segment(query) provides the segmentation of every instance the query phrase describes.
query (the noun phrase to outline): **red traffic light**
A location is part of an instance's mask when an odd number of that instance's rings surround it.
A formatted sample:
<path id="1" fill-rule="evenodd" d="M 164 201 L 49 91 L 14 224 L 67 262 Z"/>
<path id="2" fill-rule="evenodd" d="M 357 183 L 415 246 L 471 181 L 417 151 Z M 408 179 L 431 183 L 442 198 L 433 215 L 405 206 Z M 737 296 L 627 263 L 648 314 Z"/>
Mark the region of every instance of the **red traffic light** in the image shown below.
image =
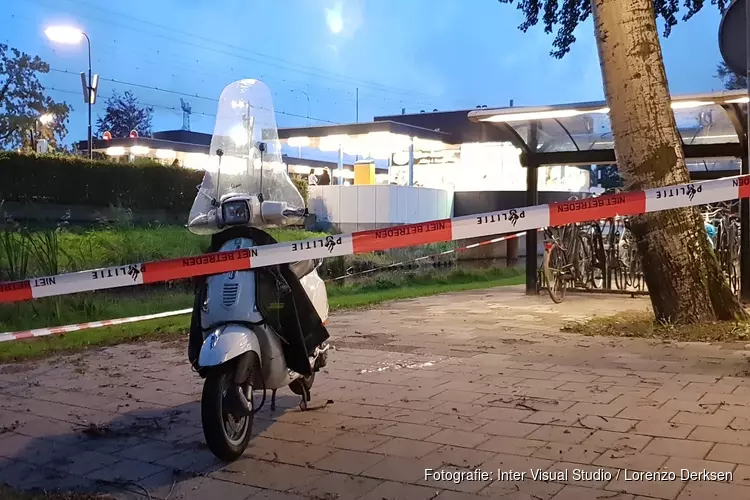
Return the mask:
<path id="1" fill-rule="evenodd" d="M 111 132 L 107 131 L 106 130 L 103 134 L 103 140 L 108 141 L 112 139 L 112 136 Z"/>
<path id="2" fill-rule="evenodd" d="M 129 133 L 130 138 L 137 138 L 138 136 L 138 134 L 136 130 L 131 130 L 130 135 Z"/>

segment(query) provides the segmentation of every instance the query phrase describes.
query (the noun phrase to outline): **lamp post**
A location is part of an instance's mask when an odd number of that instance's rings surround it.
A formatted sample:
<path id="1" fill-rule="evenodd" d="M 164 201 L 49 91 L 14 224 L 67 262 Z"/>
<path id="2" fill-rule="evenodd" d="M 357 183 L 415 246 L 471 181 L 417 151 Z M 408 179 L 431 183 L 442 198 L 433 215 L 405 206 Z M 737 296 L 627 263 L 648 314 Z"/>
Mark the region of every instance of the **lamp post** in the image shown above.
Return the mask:
<path id="1" fill-rule="evenodd" d="M 45 30 L 45 34 L 51 41 L 66 44 L 78 44 L 85 38 L 88 48 L 88 80 L 86 80 L 85 74 L 81 73 L 84 95 L 84 100 L 88 106 L 88 146 L 89 158 L 93 160 L 92 121 L 92 105 L 95 103 L 98 80 L 98 75 L 92 79 L 91 43 L 89 36 L 84 32 L 78 28 L 66 26 L 51 26 Z"/>

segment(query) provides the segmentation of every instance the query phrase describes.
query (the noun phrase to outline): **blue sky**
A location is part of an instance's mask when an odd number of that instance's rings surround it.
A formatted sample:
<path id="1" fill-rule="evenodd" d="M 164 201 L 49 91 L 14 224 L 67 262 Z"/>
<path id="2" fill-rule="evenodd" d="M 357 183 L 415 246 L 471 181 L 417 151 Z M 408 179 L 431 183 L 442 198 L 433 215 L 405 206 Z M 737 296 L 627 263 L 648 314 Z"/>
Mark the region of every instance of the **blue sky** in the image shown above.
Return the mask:
<path id="1" fill-rule="evenodd" d="M 73 104 L 68 140 L 86 139 L 86 108 L 81 96 L 79 72 L 87 69 L 85 46 L 55 46 L 44 37 L 43 29 L 50 24 L 75 24 L 92 38 L 93 68 L 103 79 L 94 113 L 96 118 L 111 90 L 132 90 L 142 102 L 155 106 L 154 130 L 181 128 L 180 97 L 192 103 L 192 130 L 211 132 L 219 94 L 225 85 L 240 78 L 258 78 L 273 90 L 275 108 L 279 126 L 305 126 L 308 107 L 305 91 L 310 99 L 311 124 L 355 122 L 356 91 L 359 87 L 359 120 L 368 122 L 373 116 L 430 110 L 468 109 L 480 104 L 501 107 L 513 99 L 516 105 L 539 105 L 604 99 L 591 21 L 579 27 L 573 51 L 560 61 L 548 56 L 552 37 L 537 27 L 524 34 L 516 28 L 523 18 L 515 6 L 501 5 L 495 0 L 130 0 L 123 3 L 86 0 L 0 0 L 0 12 L 4 21 L 0 42 L 41 57 L 55 70 L 42 79 L 53 97 Z M 714 76 L 719 54 L 717 36 L 720 14 L 709 4 L 692 20 L 676 27 L 663 46 L 670 87 L 674 95 L 719 90 L 722 86 Z M 112 80 L 169 90 L 175 93 L 117 83 Z M 184 97 L 181 93 L 210 98 Z"/>

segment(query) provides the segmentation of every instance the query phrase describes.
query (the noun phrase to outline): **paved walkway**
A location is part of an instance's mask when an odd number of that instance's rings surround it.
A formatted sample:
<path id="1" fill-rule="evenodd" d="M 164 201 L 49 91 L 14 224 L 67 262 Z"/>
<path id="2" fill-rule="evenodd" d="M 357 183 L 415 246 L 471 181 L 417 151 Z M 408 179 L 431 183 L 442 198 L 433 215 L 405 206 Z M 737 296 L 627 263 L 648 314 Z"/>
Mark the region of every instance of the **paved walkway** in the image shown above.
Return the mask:
<path id="1" fill-rule="evenodd" d="M 317 500 L 464 500 L 490 498 L 537 500 L 750 498 L 750 382 L 744 345 L 711 345 L 585 337 L 560 333 L 560 322 L 627 309 L 647 308 L 646 299 L 573 295 L 557 306 L 544 297 L 526 298 L 517 287 L 405 301 L 370 310 L 335 315 L 330 322 L 335 349 L 325 373 L 320 373 L 313 394 L 318 403 L 332 402 L 322 409 L 303 413 L 296 409 L 297 398 L 285 393 L 274 416 L 266 406 L 256 421 L 256 435 L 244 458 L 227 466 L 219 465 L 204 446 L 199 417 L 200 379 L 187 368 L 184 344 L 139 344 L 102 349 L 37 364 L 0 366 L 0 458 L 0 481 L 21 487 L 107 490 L 127 499 Z M 438 472 L 481 470 L 493 477 L 453 482 L 424 477 L 426 468 Z M 681 471 L 732 473 L 731 481 L 680 480 Z M 633 481 L 634 471 L 676 473 L 675 479 Z M 533 478 L 535 471 L 546 471 L 548 481 Z"/>

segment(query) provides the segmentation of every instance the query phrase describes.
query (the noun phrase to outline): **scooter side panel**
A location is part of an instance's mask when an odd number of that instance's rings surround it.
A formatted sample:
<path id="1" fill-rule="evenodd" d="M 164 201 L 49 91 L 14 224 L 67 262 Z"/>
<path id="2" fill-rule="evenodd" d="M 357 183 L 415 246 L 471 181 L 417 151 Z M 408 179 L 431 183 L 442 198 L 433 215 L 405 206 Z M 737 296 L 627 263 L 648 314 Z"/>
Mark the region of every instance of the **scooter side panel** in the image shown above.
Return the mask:
<path id="1" fill-rule="evenodd" d="M 230 325 L 218 329 L 210 334 L 203 343 L 199 357 L 199 366 L 204 367 L 217 366 L 238 356 L 246 352 L 251 351 L 256 352 L 261 361 L 263 358 L 260 343 L 255 333 L 249 328 L 239 325 Z"/>
<path id="2" fill-rule="evenodd" d="M 327 296 L 327 292 L 325 284 L 318 274 L 316 270 L 315 270 L 303 277 L 300 281 L 306 293 L 310 299 L 316 311 L 324 323 L 327 321 L 329 313 L 329 306 Z"/>
<path id="3" fill-rule="evenodd" d="M 256 286 L 255 273 L 251 271 L 235 271 L 207 277 L 207 303 L 201 319 L 203 328 L 207 329 L 216 324 L 236 321 L 240 322 L 257 323 L 262 321 L 263 317 L 256 305 Z M 254 246 L 253 240 L 246 238 L 236 238 L 226 242 L 221 246 L 220 251 L 229 251 L 244 248 L 250 248 Z"/>

